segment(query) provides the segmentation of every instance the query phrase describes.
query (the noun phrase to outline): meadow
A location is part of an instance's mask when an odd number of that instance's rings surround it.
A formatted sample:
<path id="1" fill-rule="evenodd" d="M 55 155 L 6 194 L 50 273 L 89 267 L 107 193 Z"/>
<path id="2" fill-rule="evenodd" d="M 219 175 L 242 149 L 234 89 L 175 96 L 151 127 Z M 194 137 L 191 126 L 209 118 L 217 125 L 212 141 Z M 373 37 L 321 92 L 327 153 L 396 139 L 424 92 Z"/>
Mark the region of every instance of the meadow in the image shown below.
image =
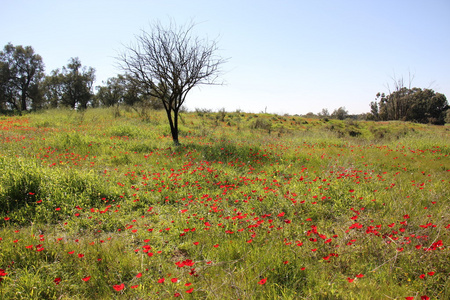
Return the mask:
<path id="1" fill-rule="evenodd" d="M 0 299 L 409 299 L 450 299 L 449 263 L 450 127 L 397 122 L 377 122 L 310 119 L 295 116 L 200 110 L 183 114 L 180 129 L 181 146 L 173 146 L 164 112 L 98 108 L 81 112 L 61 109 L 0 118 Z"/>

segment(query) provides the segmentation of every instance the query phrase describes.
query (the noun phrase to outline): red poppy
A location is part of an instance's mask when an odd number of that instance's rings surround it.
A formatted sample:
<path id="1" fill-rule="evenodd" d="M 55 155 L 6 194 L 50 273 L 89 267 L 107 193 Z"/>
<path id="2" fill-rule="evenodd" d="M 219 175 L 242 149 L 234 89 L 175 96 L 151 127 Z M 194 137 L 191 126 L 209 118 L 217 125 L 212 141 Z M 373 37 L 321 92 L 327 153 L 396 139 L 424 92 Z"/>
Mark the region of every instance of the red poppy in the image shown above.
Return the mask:
<path id="1" fill-rule="evenodd" d="M 54 281 L 57 286 L 61 281 L 61 278 L 59 277 L 57 278 L 55 278 Z"/>
<path id="2" fill-rule="evenodd" d="M 91 276 L 87 276 L 87 277 L 81 279 L 86 282 L 90 280 Z"/>
<path id="3" fill-rule="evenodd" d="M 192 288 L 188 290 L 186 290 L 186 293 L 192 293 L 193 292 L 193 288 Z"/>
<path id="4" fill-rule="evenodd" d="M 123 283 L 119 285 L 113 285 L 113 287 L 116 291 L 120 291 L 124 289 L 125 285 Z"/>
<path id="5" fill-rule="evenodd" d="M 263 285 L 266 283 L 267 279 L 268 278 L 265 278 L 261 279 L 258 283 L 258 284 Z"/>
<path id="6" fill-rule="evenodd" d="M 158 283 L 164 283 L 165 279 L 166 278 L 162 278 L 158 280 Z"/>

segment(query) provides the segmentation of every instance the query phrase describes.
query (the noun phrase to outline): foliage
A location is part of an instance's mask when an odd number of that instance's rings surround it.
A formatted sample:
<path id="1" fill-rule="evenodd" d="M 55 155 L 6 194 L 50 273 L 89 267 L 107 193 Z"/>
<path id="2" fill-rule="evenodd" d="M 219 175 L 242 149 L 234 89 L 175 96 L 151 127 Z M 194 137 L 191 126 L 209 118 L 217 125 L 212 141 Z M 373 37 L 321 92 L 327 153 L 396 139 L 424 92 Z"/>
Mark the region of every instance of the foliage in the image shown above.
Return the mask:
<path id="1" fill-rule="evenodd" d="M 439 125 L 444 125 L 446 113 L 449 107 L 445 95 L 438 93 L 430 89 L 426 89 L 414 88 L 410 89 L 402 86 L 401 88 L 387 95 L 379 93 L 377 95 L 377 100 L 371 103 L 371 113 L 374 120 L 396 120 L 409 121 L 423 123 L 429 123 Z"/>
<path id="2" fill-rule="evenodd" d="M 47 76 L 44 85 L 44 92 L 47 103 L 49 103 L 51 107 L 66 106 L 72 108 L 86 109 L 93 99 L 93 85 L 95 78 L 95 70 L 91 67 L 82 67 L 81 62 L 78 58 L 71 58 L 67 66 L 64 66 L 61 71 L 59 69 L 53 70 L 51 76 Z"/>
<path id="3" fill-rule="evenodd" d="M 448 211 L 450 159 L 449 131 L 447 127 L 398 122 L 373 122 L 309 119 L 276 115 L 199 111 L 184 114 L 184 124 L 179 128 L 185 144 L 174 148 L 163 110 L 151 112 L 152 124 L 139 118 L 136 112 L 119 107 L 119 115 L 111 113 L 117 108 L 99 108 L 83 111 L 56 109 L 17 116 L 0 117 L 0 294 L 2 299 L 296 299 L 446 299 L 450 297 L 448 254 L 450 219 Z M 253 125 L 257 124 L 271 124 L 271 131 Z"/>
<path id="4" fill-rule="evenodd" d="M 348 115 L 348 111 L 344 108 L 346 107 L 339 107 L 338 109 L 334 110 L 330 117 L 333 118 L 340 120 L 344 120 Z"/>
<path id="5" fill-rule="evenodd" d="M 31 108 L 39 108 L 41 100 L 41 96 L 39 87 L 44 75 L 44 65 L 41 56 L 34 53 L 32 46 L 14 46 L 9 42 L 0 53 L 0 109 L 11 109 L 20 111 L 24 111 Z"/>
<path id="6" fill-rule="evenodd" d="M 115 77 L 109 78 L 104 86 L 97 86 L 97 91 L 96 98 L 99 103 L 97 103 L 107 107 L 124 104 L 136 109 L 146 107 L 155 110 L 163 109 L 163 105 L 162 102 L 148 94 L 143 86 L 129 75 L 120 75 L 120 74 Z"/>

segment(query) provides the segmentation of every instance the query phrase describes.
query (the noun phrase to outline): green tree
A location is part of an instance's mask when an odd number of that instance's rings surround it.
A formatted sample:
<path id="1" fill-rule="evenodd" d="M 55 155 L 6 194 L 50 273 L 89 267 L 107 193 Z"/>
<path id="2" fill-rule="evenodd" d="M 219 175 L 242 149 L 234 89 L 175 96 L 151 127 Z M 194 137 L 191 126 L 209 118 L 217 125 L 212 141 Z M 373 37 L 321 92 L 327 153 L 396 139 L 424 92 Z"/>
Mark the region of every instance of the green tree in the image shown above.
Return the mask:
<path id="1" fill-rule="evenodd" d="M 106 80 L 106 85 L 102 86 L 96 86 L 97 92 L 96 96 L 100 103 L 105 106 L 114 106 L 124 102 L 124 96 L 126 92 L 126 86 L 125 79 L 123 75 L 119 75 L 116 77 L 110 78 Z"/>
<path id="2" fill-rule="evenodd" d="M 318 114 L 319 117 L 322 118 L 326 119 L 330 117 L 330 114 L 327 108 L 323 108 Z"/>
<path id="3" fill-rule="evenodd" d="M 178 128 L 178 119 L 180 110 L 190 90 L 194 87 L 201 84 L 214 84 L 219 72 L 219 66 L 226 61 L 216 56 L 218 48 L 216 41 L 203 40 L 192 36 L 193 24 L 179 27 L 172 25 L 165 29 L 161 24 L 155 23 L 149 32 L 142 31 L 141 35 L 137 37 L 136 45 L 127 46 L 127 51 L 119 57 L 122 63 L 122 68 L 138 82 L 144 86 L 146 93 L 160 100 L 163 105 L 167 115 L 174 144 L 179 145 Z"/>
<path id="4" fill-rule="evenodd" d="M 331 115 L 330 117 L 334 119 L 344 120 L 348 115 L 348 111 L 344 108 L 346 107 L 339 107 L 339 108 L 334 110 Z"/>
<path id="5" fill-rule="evenodd" d="M 64 93 L 64 88 L 62 75 L 59 69 L 51 71 L 51 75 L 47 75 L 44 80 L 42 85 L 44 101 L 44 105 L 48 108 L 57 108 L 59 105 Z"/>
<path id="6" fill-rule="evenodd" d="M 410 88 L 402 87 L 402 88 L 393 92 L 388 95 L 377 93 L 377 101 L 371 103 L 372 114 L 375 120 L 399 120 L 423 123 L 428 123 L 440 125 L 445 124 L 445 118 L 448 105 L 445 95 L 436 92 L 430 89 Z M 378 118 L 375 116 L 378 109 Z"/>
<path id="7" fill-rule="evenodd" d="M 41 104 L 42 95 L 40 91 L 40 84 L 44 76 L 44 65 L 41 56 L 34 53 L 32 46 L 14 46 L 9 42 L 0 53 L 0 104 L 3 108 L 24 111 L 31 108 L 39 108 Z"/>
<path id="8" fill-rule="evenodd" d="M 86 109 L 88 105 L 93 99 L 93 85 L 95 78 L 95 69 L 91 68 L 83 67 L 79 58 L 71 58 L 67 66 L 64 66 L 61 71 L 58 69 L 52 71 L 52 75 L 45 79 L 45 90 L 44 94 L 46 99 L 46 104 L 53 107 L 61 105 L 71 107 L 71 108 Z"/>

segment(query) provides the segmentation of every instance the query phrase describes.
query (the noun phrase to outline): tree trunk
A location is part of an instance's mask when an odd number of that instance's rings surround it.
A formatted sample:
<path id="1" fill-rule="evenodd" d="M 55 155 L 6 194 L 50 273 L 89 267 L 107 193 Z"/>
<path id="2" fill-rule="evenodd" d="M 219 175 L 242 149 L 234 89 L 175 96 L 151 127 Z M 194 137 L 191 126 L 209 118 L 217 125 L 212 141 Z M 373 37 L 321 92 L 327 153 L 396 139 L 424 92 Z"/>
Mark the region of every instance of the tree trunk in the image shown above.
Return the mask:
<path id="1" fill-rule="evenodd" d="M 174 111 L 174 115 L 175 123 L 172 117 L 170 106 L 168 110 L 167 108 L 166 111 L 168 117 L 171 133 L 173 141 L 176 146 L 180 145 L 178 138 L 178 125 L 177 118 L 178 120 L 178 116 Z"/>
<path id="2" fill-rule="evenodd" d="M 24 111 L 28 110 L 27 109 L 26 100 L 26 96 L 27 96 L 25 91 L 23 90 L 22 89 L 21 102 L 21 109 L 19 110 Z"/>

